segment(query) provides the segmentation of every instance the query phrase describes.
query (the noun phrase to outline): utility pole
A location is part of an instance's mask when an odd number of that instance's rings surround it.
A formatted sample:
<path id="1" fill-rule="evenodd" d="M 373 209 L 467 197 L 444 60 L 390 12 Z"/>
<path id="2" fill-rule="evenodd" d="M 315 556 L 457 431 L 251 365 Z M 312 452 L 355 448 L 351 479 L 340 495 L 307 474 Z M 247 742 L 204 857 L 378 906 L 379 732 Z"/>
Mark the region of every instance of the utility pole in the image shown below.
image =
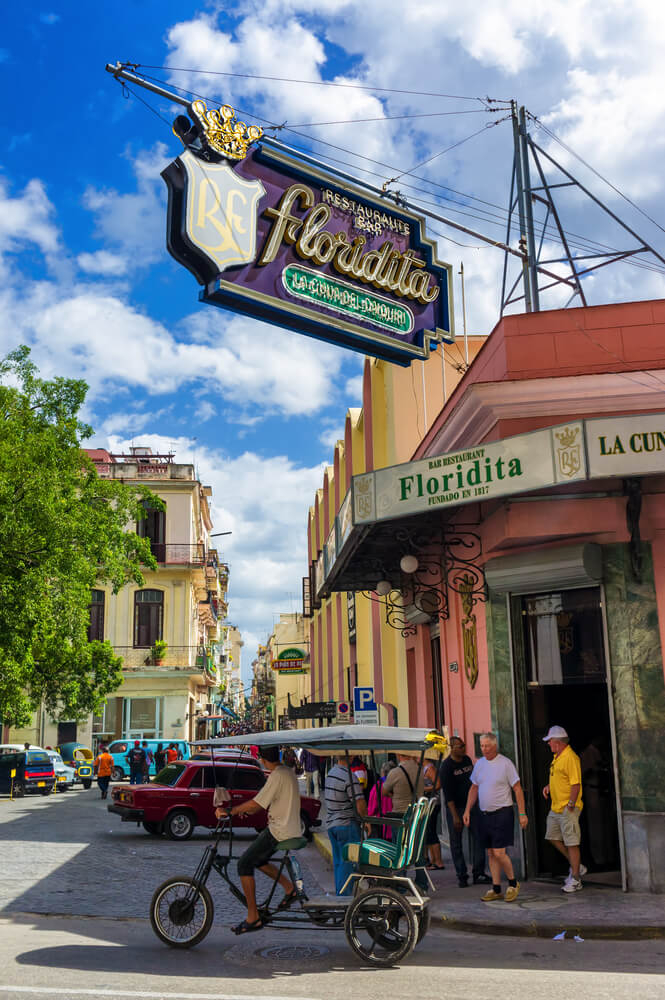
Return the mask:
<path id="1" fill-rule="evenodd" d="M 526 312 L 539 311 L 537 260 L 533 220 L 532 201 L 525 110 L 523 106 L 518 109 L 516 101 L 511 101 L 511 109 L 514 143 L 514 174 L 516 185 L 516 197 L 520 226 L 520 248 L 523 254 L 523 276 Z"/>

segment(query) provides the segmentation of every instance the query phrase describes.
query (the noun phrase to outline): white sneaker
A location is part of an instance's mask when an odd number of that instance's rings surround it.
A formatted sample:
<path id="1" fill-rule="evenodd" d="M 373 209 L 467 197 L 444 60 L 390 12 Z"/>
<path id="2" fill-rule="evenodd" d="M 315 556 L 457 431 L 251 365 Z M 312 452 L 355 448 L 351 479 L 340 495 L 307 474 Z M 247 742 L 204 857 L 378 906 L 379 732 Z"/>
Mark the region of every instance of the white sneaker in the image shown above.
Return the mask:
<path id="1" fill-rule="evenodd" d="M 584 864 L 580 863 L 579 872 L 580 878 L 587 874 L 588 870 Z M 572 878 L 572 867 L 569 867 L 568 879 Z"/>
<path id="2" fill-rule="evenodd" d="M 580 879 L 576 879 L 571 876 L 567 879 L 562 888 L 562 892 L 571 893 L 583 890 L 583 885 Z"/>

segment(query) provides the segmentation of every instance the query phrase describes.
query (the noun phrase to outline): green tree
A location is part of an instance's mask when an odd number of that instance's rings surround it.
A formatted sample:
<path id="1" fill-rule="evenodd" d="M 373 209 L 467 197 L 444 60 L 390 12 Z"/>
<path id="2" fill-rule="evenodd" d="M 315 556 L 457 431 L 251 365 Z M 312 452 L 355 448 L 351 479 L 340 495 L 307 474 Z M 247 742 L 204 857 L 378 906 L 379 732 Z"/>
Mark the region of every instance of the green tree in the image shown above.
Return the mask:
<path id="1" fill-rule="evenodd" d="M 115 592 L 130 581 L 143 585 L 141 566 L 157 568 L 147 539 L 140 538 L 132 528 L 145 514 L 144 501 L 161 507 L 161 501 L 149 491 L 100 477 L 79 445 L 93 430 L 78 419 L 88 388 L 84 381 L 59 377 L 49 381 L 41 379 L 26 347 L 19 347 L 0 362 L 0 717 L 5 724 L 26 726 L 33 711 L 42 704 L 52 716 L 74 720 L 99 709 L 108 694 L 120 685 L 122 662 L 108 642 L 87 641 L 91 590 L 99 581 L 109 584 Z"/>

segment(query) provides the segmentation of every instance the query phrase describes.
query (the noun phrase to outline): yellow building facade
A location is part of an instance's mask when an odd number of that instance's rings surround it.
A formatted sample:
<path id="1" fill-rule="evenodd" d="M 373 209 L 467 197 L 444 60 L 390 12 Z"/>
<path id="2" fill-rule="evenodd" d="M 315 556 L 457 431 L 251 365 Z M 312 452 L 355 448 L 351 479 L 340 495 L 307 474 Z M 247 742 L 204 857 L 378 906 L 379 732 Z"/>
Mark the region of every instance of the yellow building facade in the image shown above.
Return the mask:
<path id="1" fill-rule="evenodd" d="M 448 401 L 467 366 L 485 341 L 484 337 L 469 337 L 466 342 L 443 345 L 424 362 L 415 362 L 407 369 L 374 359 L 366 359 L 364 366 L 362 408 L 347 411 L 343 437 L 335 446 L 332 464 L 327 467 L 309 512 L 307 537 L 310 572 L 304 583 L 307 596 L 304 607 L 309 628 L 311 665 L 309 701 L 351 701 L 354 686 L 373 686 L 381 725 L 409 725 L 406 650 L 402 633 L 385 622 L 383 606 L 362 593 L 334 593 L 322 602 L 316 599 L 323 550 L 334 526 L 334 520 L 350 486 L 351 477 L 373 469 L 409 461 L 443 406 Z"/>

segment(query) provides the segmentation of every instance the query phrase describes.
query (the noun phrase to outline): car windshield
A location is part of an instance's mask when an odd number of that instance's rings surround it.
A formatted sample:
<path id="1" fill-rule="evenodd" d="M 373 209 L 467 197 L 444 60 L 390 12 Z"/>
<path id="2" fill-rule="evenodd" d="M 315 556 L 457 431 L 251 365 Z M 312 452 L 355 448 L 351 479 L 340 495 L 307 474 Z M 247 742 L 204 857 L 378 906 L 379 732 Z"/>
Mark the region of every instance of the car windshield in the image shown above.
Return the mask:
<path id="1" fill-rule="evenodd" d="M 48 755 L 55 764 L 64 764 L 62 757 L 58 753 L 53 752 Z"/>
<path id="2" fill-rule="evenodd" d="M 174 786 L 185 769 L 185 764 L 180 762 L 172 762 L 158 772 L 153 780 L 153 784 Z"/>
<path id="3" fill-rule="evenodd" d="M 46 765 L 50 765 L 51 761 L 48 755 L 45 751 L 28 751 L 27 756 L 26 763 L 30 765 L 44 764 Z"/>

